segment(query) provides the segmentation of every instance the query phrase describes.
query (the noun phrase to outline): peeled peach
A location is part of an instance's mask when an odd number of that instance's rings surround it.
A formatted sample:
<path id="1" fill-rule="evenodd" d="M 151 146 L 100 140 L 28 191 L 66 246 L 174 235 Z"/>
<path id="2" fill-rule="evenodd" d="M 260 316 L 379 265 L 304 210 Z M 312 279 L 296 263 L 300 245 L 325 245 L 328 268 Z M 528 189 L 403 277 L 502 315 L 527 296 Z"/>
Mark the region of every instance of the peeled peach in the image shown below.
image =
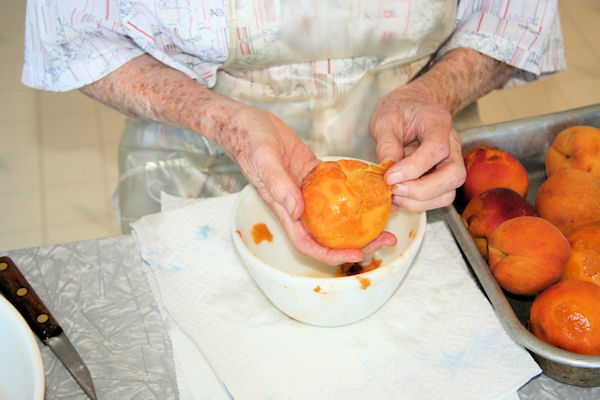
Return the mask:
<path id="1" fill-rule="evenodd" d="M 569 243 L 562 233 L 553 224 L 539 217 L 523 216 L 510 219 L 499 225 L 490 235 L 488 246 L 490 268 L 500 285 L 509 292 L 520 295 L 534 295 L 558 281 L 564 270 L 571 251 Z"/>
<path id="2" fill-rule="evenodd" d="M 582 125 L 568 128 L 560 132 L 556 137 L 553 143 L 546 153 L 545 160 L 545 167 L 547 176 L 550 176 L 557 171 L 570 168 L 579 169 L 591 173 L 600 179 L 600 129 L 595 127 Z"/>
<path id="3" fill-rule="evenodd" d="M 520 195 L 511 189 L 505 188 L 493 188 L 480 193 L 472 198 L 467 205 L 462 214 L 462 219 L 465 224 L 483 257 L 487 259 L 488 253 L 487 247 L 489 235 L 494 231 L 497 226 L 509 219 L 521 216 L 537 216 L 537 213 L 532 205 L 528 202 Z"/>
<path id="4" fill-rule="evenodd" d="M 580 228 L 568 237 L 569 242 L 572 250 L 571 255 L 566 264 L 564 272 L 561 279 L 582 280 L 590 282 L 600 286 L 600 224 Z"/>
<path id="5" fill-rule="evenodd" d="M 323 246 L 335 249 L 361 248 L 380 235 L 386 226 L 391 210 L 392 198 L 391 187 L 384 182 L 383 174 L 393 164 L 393 160 L 376 165 L 371 165 L 357 160 L 322 161 L 302 181 L 302 192 L 306 208 L 301 218 L 302 224 L 315 240 Z"/>
<path id="6" fill-rule="evenodd" d="M 600 223 L 600 179 L 592 174 L 578 169 L 559 170 L 551 175 L 540 187 L 537 193 L 535 205 L 539 215 L 557 226 L 562 233 L 567 237 L 581 227 Z"/>
<path id="7" fill-rule="evenodd" d="M 496 147 L 480 145 L 464 153 L 463 158 L 466 170 L 466 180 L 462 187 L 464 198 L 467 202 L 476 195 L 488 189 L 496 187 L 505 187 L 513 190 L 522 196 L 526 198 L 529 183 L 529 179 L 526 171 L 522 164 L 511 154 Z"/>
<path id="8" fill-rule="evenodd" d="M 600 355 L 600 287 L 589 282 L 573 280 L 564 280 L 550 287 L 537 296 L 530 309 L 529 328 L 536 337 L 549 344 L 565 350 L 577 353 L 591 355 Z"/>

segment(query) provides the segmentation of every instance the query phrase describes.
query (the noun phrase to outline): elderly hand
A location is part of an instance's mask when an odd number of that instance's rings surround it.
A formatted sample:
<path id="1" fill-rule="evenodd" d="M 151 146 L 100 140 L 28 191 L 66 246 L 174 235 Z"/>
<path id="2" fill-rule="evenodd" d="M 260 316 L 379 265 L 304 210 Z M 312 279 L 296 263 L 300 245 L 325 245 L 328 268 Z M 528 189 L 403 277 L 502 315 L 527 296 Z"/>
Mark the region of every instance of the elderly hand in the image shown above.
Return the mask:
<path id="1" fill-rule="evenodd" d="M 240 167 L 245 176 L 280 220 L 293 246 L 301 253 L 331 265 L 362 261 L 365 253 L 396 244 L 396 239 L 392 234 L 385 232 L 361 250 L 332 250 L 319 245 L 306 231 L 299 220 L 305 208 L 300 188 L 302 178 L 319 162 L 311 151 L 284 122 L 272 114 L 238 102 L 208 90 L 182 73 L 171 68 L 148 55 L 143 55 L 130 61 L 105 77 L 82 88 L 85 93 L 136 118 L 170 124 L 200 133 L 223 148 L 226 152 Z"/>
<path id="2" fill-rule="evenodd" d="M 377 144 L 377 156 L 380 161 L 393 159 L 396 163 L 387 172 L 385 176 L 387 183 L 393 186 L 394 204 L 413 210 L 425 210 L 449 205 L 455 199 L 455 191 L 464 181 L 466 176 L 461 151 L 460 139 L 457 132 L 453 129 L 451 114 L 443 106 L 413 99 L 400 88 L 381 98 L 370 118 L 370 132 Z"/>
<path id="3" fill-rule="evenodd" d="M 450 204 L 455 197 L 455 190 L 463 184 L 466 176 L 462 155 L 459 135 L 452 127 L 452 115 L 503 83 L 513 71 L 512 67 L 469 48 L 455 48 L 438 58 L 429 70 L 405 86 L 396 89 L 380 100 L 371 116 L 370 123 L 371 134 L 377 143 L 377 154 L 380 161 L 391 159 L 397 162 L 386 173 L 387 184 L 394 185 L 394 204 L 413 210 L 426 210 Z"/>
<path id="4" fill-rule="evenodd" d="M 310 149 L 299 140 L 292 130 L 274 115 L 240 103 L 205 88 L 184 74 L 145 54 L 133 59 L 101 79 L 82 88 L 85 93 L 112 107 L 137 118 L 169 124 L 197 132 L 222 147 L 233 160 L 238 163 L 242 171 L 280 220 L 292 244 L 303 254 L 332 265 L 361 261 L 366 253 L 395 244 L 396 239 L 391 233 L 385 232 L 361 250 L 331 250 L 318 245 L 304 229 L 299 219 L 305 209 L 300 189 L 301 180 L 318 162 Z M 500 84 L 510 73 L 511 68 L 484 55 L 468 49 L 456 49 L 447 53 L 425 74 L 405 87 L 397 89 L 381 100 L 371 119 L 371 131 L 378 144 L 379 159 L 393 159 L 398 162 L 386 173 L 387 182 L 396 186 L 393 203 L 413 209 L 425 209 L 447 204 L 454 198 L 454 189 L 462 183 L 464 176 L 458 136 L 451 127 L 449 114 L 438 104 L 442 104 L 453 112 Z M 418 90 L 404 89 L 414 85 Z M 422 175 L 431 169 L 434 173 Z"/>
<path id="5" fill-rule="evenodd" d="M 362 261 L 365 254 L 381 248 L 395 245 L 396 237 L 388 232 L 384 232 L 377 238 L 362 249 L 335 250 L 323 247 L 313 240 L 300 221 L 304 206 L 300 185 L 303 177 L 320 162 L 308 147 L 303 143 L 285 123 L 271 113 L 250 107 L 242 107 L 234 116 L 229 125 L 221 131 L 219 143 L 227 153 L 240 167 L 242 171 L 261 197 L 274 212 L 280 221 L 293 246 L 301 253 L 331 265 L 338 265 L 345 262 L 355 262 Z"/>

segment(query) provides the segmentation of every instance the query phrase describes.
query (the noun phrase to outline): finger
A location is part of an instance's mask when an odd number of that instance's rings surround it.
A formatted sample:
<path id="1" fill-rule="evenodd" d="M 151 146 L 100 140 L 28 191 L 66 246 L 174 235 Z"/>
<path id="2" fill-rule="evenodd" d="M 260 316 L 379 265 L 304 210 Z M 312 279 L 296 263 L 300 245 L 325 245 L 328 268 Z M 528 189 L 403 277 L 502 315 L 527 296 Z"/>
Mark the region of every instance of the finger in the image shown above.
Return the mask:
<path id="1" fill-rule="evenodd" d="M 444 165 L 440 165 L 431 173 L 425 175 L 420 178 L 392 186 L 392 194 L 394 195 L 423 201 L 435 198 L 443 194 L 454 190 L 461 186 L 464 181 L 464 168 L 462 164 L 456 163 L 445 163 Z"/>
<path id="2" fill-rule="evenodd" d="M 293 219 L 299 219 L 304 210 L 304 204 L 301 191 L 298 185 L 287 172 L 278 154 L 268 150 L 260 156 L 264 157 L 260 162 L 258 169 L 259 177 L 259 182 L 253 186 L 258 188 L 262 186 L 263 190 L 259 190 L 259 195 L 269 204 L 273 207 L 272 203 L 276 203 L 282 206 L 289 216 Z"/>
<path id="3" fill-rule="evenodd" d="M 397 239 L 395 235 L 390 232 L 384 231 L 375 239 L 366 245 L 361 249 L 364 254 L 369 254 L 374 252 L 382 248 L 387 248 L 395 246 L 397 243 Z"/>
<path id="4" fill-rule="evenodd" d="M 399 207 L 405 208 L 412 211 L 424 211 L 447 206 L 451 204 L 454 200 L 456 195 L 456 191 L 452 190 L 454 191 L 447 192 L 437 197 L 431 199 L 423 200 L 416 200 L 416 199 L 399 196 L 394 195 L 393 202 Z"/>
<path id="5" fill-rule="evenodd" d="M 292 178 L 296 181 L 297 185 L 301 184 L 302 180 L 320 161 L 311 150 L 309 146 L 299 140 L 288 126 L 281 120 L 269 114 L 269 117 L 273 124 L 277 126 L 279 131 L 286 132 L 289 137 L 283 144 L 284 150 L 282 153 L 283 159 L 283 164 L 289 172 Z"/>
<path id="6" fill-rule="evenodd" d="M 369 125 L 370 133 L 376 144 L 376 153 L 377 157 L 380 162 L 391 160 L 396 161 L 402 159 L 404 156 L 402 135 L 400 134 L 402 128 L 399 120 L 397 114 L 386 109 L 385 105 L 378 104 L 376 110 L 372 113 Z"/>
<path id="7" fill-rule="evenodd" d="M 450 154 L 448 158 L 439 163 L 431 173 L 426 174 L 419 178 L 411 181 L 407 181 L 393 186 L 391 191 L 395 195 L 423 201 L 438 197 L 445 193 L 453 191 L 462 185 L 466 177 L 465 169 L 461 151 L 460 138 L 456 130 L 450 131 Z"/>
<path id="8" fill-rule="evenodd" d="M 419 146 L 406 157 L 400 160 L 389 169 L 386 173 L 386 182 L 391 185 L 397 184 L 407 180 L 412 180 L 420 177 L 440 162 L 448 157 L 450 152 L 450 148 L 449 131 L 447 127 L 439 124 L 433 124 L 425 128 L 428 133 L 424 135 Z"/>
<path id="9" fill-rule="evenodd" d="M 300 186 L 303 180 L 309 172 L 313 170 L 321 161 L 312 153 L 312 151 L 308 150 L 309 154 L 306 156 L 302 155 L 298 156 L 293 155 L 292 160 L 290 166 L 290 173 L 295 180 Z"/>

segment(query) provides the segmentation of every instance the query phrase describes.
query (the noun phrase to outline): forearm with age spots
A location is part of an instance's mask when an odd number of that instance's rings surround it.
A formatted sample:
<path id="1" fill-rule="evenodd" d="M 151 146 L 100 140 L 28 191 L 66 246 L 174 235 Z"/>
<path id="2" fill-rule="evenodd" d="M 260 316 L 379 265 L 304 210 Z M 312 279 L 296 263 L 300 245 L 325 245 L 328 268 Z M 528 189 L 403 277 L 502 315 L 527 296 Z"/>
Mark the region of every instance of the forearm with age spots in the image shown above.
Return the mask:
<path id="1" fill-rule="evenodd" d="M 160 62 L 148 55 L 143 55 L 130 61 L 103 78 L 82 88 L 83 92 L 109 106 L 130 116 L 149 121 L 168 124 L 200 133 L 218 145 L 223 145 L 222 140 L 228 130 L 233 130 L 232 122 L 235 115 L 244 105 L 228 98 L 210 91 L 186 75 Z"/>
<path id="2" fill-rule="evenodd" d="M 441 104 L 453 115 L 479 98 L 500 86 L 512 73 L 513 67 L 471 49 L 459 48 L 450 51 L 437 61 L 427 72 L 408 84 L 396 90 L 398 94 L 414 100 L 430 103 Z"/>

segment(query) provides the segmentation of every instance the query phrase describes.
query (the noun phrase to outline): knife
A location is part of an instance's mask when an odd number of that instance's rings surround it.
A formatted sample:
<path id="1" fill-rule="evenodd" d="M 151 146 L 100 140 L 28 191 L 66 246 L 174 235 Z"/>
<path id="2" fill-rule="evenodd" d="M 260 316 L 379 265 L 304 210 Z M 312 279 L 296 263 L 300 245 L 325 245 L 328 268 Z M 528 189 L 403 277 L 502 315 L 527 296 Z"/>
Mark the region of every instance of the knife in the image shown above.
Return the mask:
<path id="1" fill-rule="evenodd" d="M 0 291 L 9 302 L 17 309 L 27 322 L 32 330 L 44 344 L 48 346 L 63 364 L 88 397 L 93 400 L 97 399 L 91 375 L 87 367 L 57 322 L 10 257 L 0 257 Z"/>

